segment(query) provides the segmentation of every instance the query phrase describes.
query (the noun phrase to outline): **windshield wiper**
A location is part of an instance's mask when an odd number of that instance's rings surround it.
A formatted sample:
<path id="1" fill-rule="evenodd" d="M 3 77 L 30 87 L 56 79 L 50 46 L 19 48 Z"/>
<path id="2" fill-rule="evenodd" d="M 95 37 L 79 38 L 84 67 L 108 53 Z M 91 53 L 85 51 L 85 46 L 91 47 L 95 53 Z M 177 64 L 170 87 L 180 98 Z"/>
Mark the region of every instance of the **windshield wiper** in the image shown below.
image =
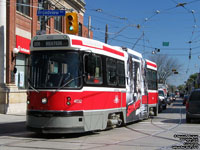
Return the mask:
<path id="1" fill-rule="evenodd" d="M 60 87 L 58 89 L 57 88 L 55 92 L 63 88 L 67 85 L 71 83 L 73 81 L 80 78 L 85 76 L 86 75 L 82 75 L 71 79 L 65 83 Z"/>
<path id="2" fill-rule="evenodd" d="M 30 86 L 32 90 L 33 89 L 35 92 L 39 93 L 39 91 L 33 87 L 31 82 L 29 78 L 28 80 L 29 88 Z"/>

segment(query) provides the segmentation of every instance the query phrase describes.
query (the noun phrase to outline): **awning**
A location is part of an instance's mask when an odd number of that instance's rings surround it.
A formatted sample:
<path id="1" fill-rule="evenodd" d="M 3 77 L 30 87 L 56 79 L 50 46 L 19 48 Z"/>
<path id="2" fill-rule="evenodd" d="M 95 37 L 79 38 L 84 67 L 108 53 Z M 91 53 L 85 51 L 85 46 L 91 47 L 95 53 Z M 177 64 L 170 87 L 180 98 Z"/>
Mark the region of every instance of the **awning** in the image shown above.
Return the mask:
<path id="1" fill-rule="evenodd" d="M 31 40 L 20 36 L 16 35 L 16 48 L 18 48 L 19 52 L 19 53 L 30 54 L 30 46 Z"/>

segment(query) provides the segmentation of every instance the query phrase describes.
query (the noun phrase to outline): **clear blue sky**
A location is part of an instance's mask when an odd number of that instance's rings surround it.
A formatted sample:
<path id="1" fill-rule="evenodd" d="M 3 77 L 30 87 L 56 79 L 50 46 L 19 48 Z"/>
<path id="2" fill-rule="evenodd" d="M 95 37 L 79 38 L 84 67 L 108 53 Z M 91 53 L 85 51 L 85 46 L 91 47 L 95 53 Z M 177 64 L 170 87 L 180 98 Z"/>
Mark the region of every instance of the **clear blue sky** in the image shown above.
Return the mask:
<path id="1" fill-rule="evenodd" d="M 92 28 L 94 39 L 104 42 L 105 40 L 105 27 L 108 23 L 108 31 L 109 33 L 108 44 L 120 46 L 124 46 L 131 48 L 141 53 L 145 53 L 145 57 L 148 57 L 155 48 L 160 48 L 160 54 L 165 54 L 176 59 L 179 63 L 183 65 L 182 69 L 178 70 L 179 74 L 174 76 L 169 81 L 175 85 L 183 84 L 187 80 L 188 76 L 199 71 L 200 65 L 200 59 L 197 58 L 200 54 L 200 0 L 182 0 L 184 1 L 176 0 L 85 0 L 86 4 L 86 11 L 83 24 L 88 25 L 88 17 L 91 16 Z M 169 46 L 162 46 L 162 42 L 169 42 Z M 189 59 L 189 53 L 191 47 L 191 59 Z M 137 28 L 138 23 L 142 27 Z M 182 3 L 184 7 L 180 6 Z"/>

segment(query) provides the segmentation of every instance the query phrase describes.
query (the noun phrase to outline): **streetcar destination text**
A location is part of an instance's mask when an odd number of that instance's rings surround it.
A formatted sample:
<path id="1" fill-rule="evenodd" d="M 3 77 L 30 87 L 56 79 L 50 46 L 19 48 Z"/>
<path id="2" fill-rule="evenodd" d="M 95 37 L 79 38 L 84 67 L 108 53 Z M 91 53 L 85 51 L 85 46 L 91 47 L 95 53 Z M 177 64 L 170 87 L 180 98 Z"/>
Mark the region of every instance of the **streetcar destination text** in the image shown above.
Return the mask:
<path id="1" fill-rule="evenodd" d="M 34 41 L 33 43 L 33 47 L 57 47 L 68 46 L 68 40 L 42 40 L 40 41 Z"/>

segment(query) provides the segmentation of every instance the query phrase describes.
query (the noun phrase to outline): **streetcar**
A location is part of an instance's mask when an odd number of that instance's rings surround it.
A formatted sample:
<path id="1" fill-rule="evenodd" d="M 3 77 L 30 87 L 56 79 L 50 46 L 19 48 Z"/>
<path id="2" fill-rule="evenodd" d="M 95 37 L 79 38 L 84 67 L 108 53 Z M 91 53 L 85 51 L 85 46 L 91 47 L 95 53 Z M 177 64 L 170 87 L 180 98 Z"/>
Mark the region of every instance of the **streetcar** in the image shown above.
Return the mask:
<path id="1" fill-rule="evenodd" d="M 29 60 L 29 65 L 28 78 L 29 89 L 27 93 L 27 119 L 26 124 L 28 129 L 32 131 L 44 133 L 77 133 L 100 130 L 103 130 L 109 127 L 118 126 L 131 122 L 148 118 L 149 115 L 147 99 L 148 89 L 145 75 L 146 63 L 141 54 L 131 49 L 113 46 L 95 40 L 68 34 L 38 35 L 32 38 L 30 48 L 31 52 Z"/>
<path id="2" fill-rule="evenodd" d="M 151 115 L 157 116 L 158 114 L 159 107 L 158 100 L 158 91 L 157 74 L 157 67 L 156 63 L 153 62 L 147 59 L 146 60 L 146 78 L 148 86 L 148 106 L 150 114 L 152 112 L 154 113 Z"/>

